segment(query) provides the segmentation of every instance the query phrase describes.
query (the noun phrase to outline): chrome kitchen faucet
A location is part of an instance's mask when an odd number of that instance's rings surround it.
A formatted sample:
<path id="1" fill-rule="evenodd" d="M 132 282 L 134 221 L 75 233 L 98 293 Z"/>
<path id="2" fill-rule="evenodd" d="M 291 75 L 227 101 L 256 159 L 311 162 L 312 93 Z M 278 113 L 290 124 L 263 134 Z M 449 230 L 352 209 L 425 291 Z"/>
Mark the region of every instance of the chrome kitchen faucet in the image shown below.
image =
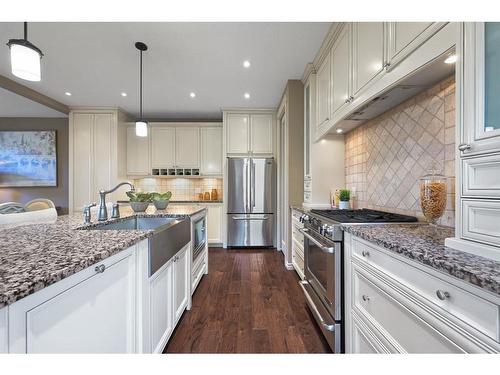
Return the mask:
<path id="1" fill-rule="evenodd" d="M 100 200 L 99 204 L 98 221 L 104 221 L 108 219 L 108 215 L 106 205 L 105 199 L 106 195 L 111 193 L 118 189 L 120 187 L 124 185 L 128 185 L 131 187 L 131 191 L 134 192 L 135 190 L 135 186 L 128 182 L 122 182 L 111 189 L 106 191 L 104 190 L 100 190 L 99 192 Z"/>

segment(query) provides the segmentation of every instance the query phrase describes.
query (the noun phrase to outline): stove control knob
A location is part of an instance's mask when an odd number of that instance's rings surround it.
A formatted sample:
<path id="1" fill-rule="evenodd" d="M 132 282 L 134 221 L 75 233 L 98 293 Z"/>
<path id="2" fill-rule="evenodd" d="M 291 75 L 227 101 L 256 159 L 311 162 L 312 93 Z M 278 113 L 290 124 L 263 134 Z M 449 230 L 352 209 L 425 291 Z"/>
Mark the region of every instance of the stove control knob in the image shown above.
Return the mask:
<path id="1" fill-rule="evenodd" d="M 307 214 L 303 214 L 305 215 L 302 215 L 301 220 L 302 223 L 305 223 L 309 221 L 309 216 Z"/>
<path id="2" fill-rule="evenodd" d="M 334 227 L 330 225 L 331 226 L 327 226 L 327 228 L 325 228 L 323 235 L 330 237 L 333 235 Z"/>
<path id="3" fill-rule="evenodd" d="M 327 224 L 323 224 L 319 229 L 320 234 L 322 235 L 326 235 L 328 227 L 328 225 Z"/>

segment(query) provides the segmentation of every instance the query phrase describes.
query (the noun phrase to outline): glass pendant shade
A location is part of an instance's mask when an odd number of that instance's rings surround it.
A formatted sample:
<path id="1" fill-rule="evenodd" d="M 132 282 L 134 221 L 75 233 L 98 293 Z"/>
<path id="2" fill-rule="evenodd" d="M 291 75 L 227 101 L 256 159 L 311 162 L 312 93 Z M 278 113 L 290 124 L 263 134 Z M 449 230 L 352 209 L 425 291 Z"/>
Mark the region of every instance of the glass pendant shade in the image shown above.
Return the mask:
<path id="1" fill-rule="evenodd" d="M 12 74 L 22 79 L 30 81 L 41 81 L 41 59 L 42 55 L 38 49 L 25 40 L 21 40 L 19 41 L 10 41 L 9 43 L 11 59 L 11 66 Z"/>
<path id="2" fill-rule="evenodd" d="M 147 137 L 148 133 L 148 125 L 147 121 L 143 120 L 137 120 L 135 123 L 136 136 L 141 137 Z"/>

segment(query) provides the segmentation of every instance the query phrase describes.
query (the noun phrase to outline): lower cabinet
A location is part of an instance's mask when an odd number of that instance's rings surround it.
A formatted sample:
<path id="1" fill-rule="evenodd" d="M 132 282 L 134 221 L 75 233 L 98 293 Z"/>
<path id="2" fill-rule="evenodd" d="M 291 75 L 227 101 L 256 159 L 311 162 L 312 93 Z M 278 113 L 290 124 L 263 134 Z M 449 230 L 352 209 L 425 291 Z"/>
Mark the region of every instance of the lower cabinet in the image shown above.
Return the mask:
<path id="1" fill-rule="evenodd" d="M 9 353 L 132 353 L 136 351 L 136 289 L 135 246 L 124 251 L 17 302 L 9 306 Z"/>
<path id="2" fill-rule="evenodd" d="M 188 304 L 190 296 L 190 277 L 189 268 L 190 244 L 187 244 L 173 259 L 173 299 L 174 303 L 173 307 L 174 315 L 174 327 L 182 315 Z"/>
<path id="3" fill-rule="evenodd" d="M 346 353 L 384 352 L 408 353 L 500 353 L 500 298 L 492 294 L 407 259 L 378 246 L 346 233 L 344 245 L 346 340 Z"/>
<path id="4" fill-rule="evenodd" d="M 291 228 L 292 240 L 291 244 L 292 250 L 292 264 L 297 273 L 301 279 L 304 279 L 304 236 L 300 233 L 300 229 L 303 228 L 303 224 L 299 220 L 303 213 L 292 208 L 291 214 L 292 216 L 290 221 L 291 223 Z"/>
<path id="5" fill-rule="evenodd" d="M 222 243 L 222 226 L 223 208 L 222 204 L 210 204 L 206 206 L 207 208 L 207 216 L 208 238 L 208 245 L 220 246 Z"/>

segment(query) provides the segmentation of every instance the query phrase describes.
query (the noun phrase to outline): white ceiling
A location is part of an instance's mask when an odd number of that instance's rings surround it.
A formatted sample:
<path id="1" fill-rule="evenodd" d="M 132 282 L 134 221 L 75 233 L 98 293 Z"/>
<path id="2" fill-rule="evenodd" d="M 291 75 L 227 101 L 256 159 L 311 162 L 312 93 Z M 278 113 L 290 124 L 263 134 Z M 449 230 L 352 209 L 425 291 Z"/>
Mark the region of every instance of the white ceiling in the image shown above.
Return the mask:
<path id="1" fill-rule="evenodd" d="M 0 117 L 67 117 L 66 115 L 37 103 L 4 89 L 0 88 Z"/>
<path id="2" fill-rule="evenodd" d="M 306 64 L 312 61 L 329 28 L 330 23 L 30 23 L 28 39 L 43 51 L 42 81 L 34 83 L 17 79 L 10 72 L 9 50 L 5 44 L 9 38 L 22 38 L 22 23 L 0 23 L 0 73 L 69 106 L 118 106 L 135 116 L 138 112 L 138 87 L 139 53 L 134 46 L 135 41 L 144 41 L 150 49 L 144 53 L 144 115 L 149 118 L 221 118 L 220 109 L 226 107 L 277 107 L 287 79 L 300 79 Z M 245 59 L 251 62 L 250 70 L 243 68 L 242 64 Z M 247 101 L 243 96 L 246 91 L 252 97 Z M 188 97 L 192 90 L 197 95 L 195 99 Z M 120 92 L 126 92 L 129 96 L 121 97 Z M 66 91 L 72 92 L 71 98 L 65 95 Z"/>

